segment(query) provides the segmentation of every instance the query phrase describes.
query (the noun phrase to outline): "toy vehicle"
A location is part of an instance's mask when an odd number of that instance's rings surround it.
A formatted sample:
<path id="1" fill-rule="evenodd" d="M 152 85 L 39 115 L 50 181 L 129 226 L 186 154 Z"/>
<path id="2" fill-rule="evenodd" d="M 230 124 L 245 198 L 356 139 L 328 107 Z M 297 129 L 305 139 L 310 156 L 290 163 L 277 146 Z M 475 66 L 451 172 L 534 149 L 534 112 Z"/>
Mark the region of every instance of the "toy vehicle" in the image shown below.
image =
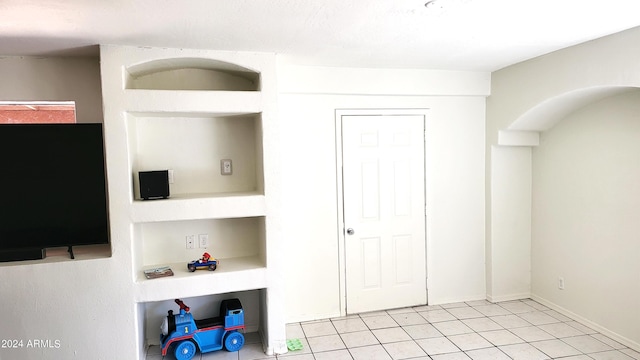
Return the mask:
<path id="1" fill-rule="evenodd" d="M 167 352 L 171 348 L 177 360 L 191 360 L 198 350 L 203 353 L 224 349 L 231 352 L 239 351 L 245 343 L 244 335 L 240 331 L 245 329 L 243 309 L 239 299 L 222 300 L 220 307 L 220 312 L 218 317 L 199 320 L 194 320 L 189 308 L 179 299 L 174 300 L 180 307 L 180 315 L 174 315 L 173 310 L 169 310 L 167 315 L 162 324 L 160 337 L 162 352 L 162 356 L 166 356 Z"/>
<path id="2" fill-rule="evenodd" d="M 209 254 L 205 252 L 201 259 L 195 260 L 188 263 L 187 267 L 190 272 L 194 272 L 198 269 L 202 269 L 207 268 L 210 272 L 216 270 L 219 261 L 214 258 L 212 258 Z"/>

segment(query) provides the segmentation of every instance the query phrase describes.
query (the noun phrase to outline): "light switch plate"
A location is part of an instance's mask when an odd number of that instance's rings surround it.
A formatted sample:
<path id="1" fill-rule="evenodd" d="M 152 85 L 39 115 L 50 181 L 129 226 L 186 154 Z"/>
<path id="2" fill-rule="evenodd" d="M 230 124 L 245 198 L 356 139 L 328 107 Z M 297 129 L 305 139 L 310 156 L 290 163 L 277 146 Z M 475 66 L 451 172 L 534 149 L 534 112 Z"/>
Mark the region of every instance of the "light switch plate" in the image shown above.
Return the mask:
<path id="1" fill-rule="evenodd" d="M 207 248 L 209 244 L 209 239 L 208 234 L 199 234 L 198 237 L 199 243 L 199 247 L 202 248 Z"/>

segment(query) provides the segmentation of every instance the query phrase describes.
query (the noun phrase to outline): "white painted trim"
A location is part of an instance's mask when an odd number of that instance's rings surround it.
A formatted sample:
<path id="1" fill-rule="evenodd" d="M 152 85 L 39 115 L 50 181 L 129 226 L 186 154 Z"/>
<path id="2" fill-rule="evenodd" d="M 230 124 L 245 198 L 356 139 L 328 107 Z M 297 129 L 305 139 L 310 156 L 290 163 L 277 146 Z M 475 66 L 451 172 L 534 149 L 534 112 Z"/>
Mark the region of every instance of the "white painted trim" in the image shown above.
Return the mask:
<path id="1" fill-rule="evenodd" d="M 556 304 L 532 293 L 531 298 L 532 299 L 582 324 L 624 345 L 636 351 L 640 351 L 640 343 L 634 341 L 616 333 L 579 315 Z"/>
<path id="2" fill-rule="evenodd" d="M 429 305 L 441 305 L 457 303 L 478 301 L 487 300 L 486 294 L 480 294 L 473 296 L 453 297 L 433 298 L 429 300 Z"/>
<path id="3" fill-rule="evenodd" d="M 342 116 L 347 115 L 348 111 L 337 109 L 335 113 L 336 151 L 336 175 L 338 218 L 337 217 L 338 239 L 338 254 L 339 276 L 339 304 L 341 316 L 346 316 L 346 284 L 345 245 L 344 222 L 343 185 L 343 180 L 342 140 Z"/>
<path id="4" fill-rule="evenodd" d="M 500 130 L 498 134 L 498 145 L 509 146 L 539 146 L 539 133 L 534 131 L 522 131 L 504 130 Z"/>
<path id="5" fill-rule="evenodd" d="M 342 116 L 372 116 L 414 115 L 423 116 L 424 127 L 427 132 L 427 116 L 430 109 L 335 109 L 335 116 L 336 147 L 337 201 L 338 215 L 337 220 L 339 245 L 338 243 L 339 255 L 338 259 L 339 267 L 339 278 L 340 316 L 346 316 L 346 264 L 344 223 L 344 215 L 342 165 Z M 426 283 L 427 288 L 426 291 L 428 302 L 428 263 L 429 241 L 427 219 L 425 219 L 425 265 L 426 267 L 425 272 L 427 276 Z M 424 187 L 425 217 L 428 213 L 426 174 L 427 168 L 425 162 L 425 182 Z M 426 163 L 427 155 L 426 139 L 424 139 L 425 143 L 425 152 L 424 157 Z"/>
<path id="6" fill-rule="evenodd" d="M 515 294 L 503 295 L 494 297 L 488 294 L 487 295 L 487 300 L 490 302 L 494 303 L 508 301 L 520 300 L 532 298 L 530 293 L 518 293 L 520 294 Z"/>

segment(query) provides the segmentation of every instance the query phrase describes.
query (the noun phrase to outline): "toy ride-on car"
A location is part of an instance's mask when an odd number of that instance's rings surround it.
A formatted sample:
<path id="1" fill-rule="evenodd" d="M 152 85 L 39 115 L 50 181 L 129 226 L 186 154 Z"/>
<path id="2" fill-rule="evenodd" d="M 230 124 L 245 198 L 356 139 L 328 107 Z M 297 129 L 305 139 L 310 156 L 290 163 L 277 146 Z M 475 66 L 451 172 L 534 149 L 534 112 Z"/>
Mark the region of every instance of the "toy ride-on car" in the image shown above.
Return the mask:
<path id="1" fill-rule="evenodd" d="M 195 260 L 188 263 L 187 267 L 190 272 L 194 272 L 198 269 L 207 269 L 210 271 L 216 270 L 219 261 L 214 258 L 212 258 L 209 254 L 205 252 L 201 259 Z"/>
<path id="2" fill-rule="evenodd" d="M 199 350 L 201 354 L 224 349 L 230 352 L 240 351 L 246 341 L 243 334 L 245 330 L 243 307 L 238 298 L 221 300 L 219 316 L 211 318 L 195 320 L 190 312 L 190 308 L 179 299 L 174 300 L 180 307 L 180 314 L 174 314 L 173 310 L 169 310 L 162 323 L 160 337 L 162 356 L 165 357 L 169 352 L 173 352 L 176 360 L 191 360 Z"/>

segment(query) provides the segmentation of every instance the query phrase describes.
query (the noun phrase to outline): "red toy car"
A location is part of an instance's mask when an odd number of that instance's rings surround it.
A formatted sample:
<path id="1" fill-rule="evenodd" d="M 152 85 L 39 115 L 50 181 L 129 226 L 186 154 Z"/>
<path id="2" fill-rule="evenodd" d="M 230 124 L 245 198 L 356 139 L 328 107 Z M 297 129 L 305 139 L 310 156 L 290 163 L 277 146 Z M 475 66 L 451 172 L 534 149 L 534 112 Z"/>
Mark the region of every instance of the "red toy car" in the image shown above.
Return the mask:
<path id="1" fill-rule="evenodd" d="M 205 251 L 201 259 L 195 260 L 188 263 L 187 267 L 190 272 L 194 272 L 198 269 L 206 268 L 210 271 L 216 270 L 219 261 L 212 257 Z"/>

